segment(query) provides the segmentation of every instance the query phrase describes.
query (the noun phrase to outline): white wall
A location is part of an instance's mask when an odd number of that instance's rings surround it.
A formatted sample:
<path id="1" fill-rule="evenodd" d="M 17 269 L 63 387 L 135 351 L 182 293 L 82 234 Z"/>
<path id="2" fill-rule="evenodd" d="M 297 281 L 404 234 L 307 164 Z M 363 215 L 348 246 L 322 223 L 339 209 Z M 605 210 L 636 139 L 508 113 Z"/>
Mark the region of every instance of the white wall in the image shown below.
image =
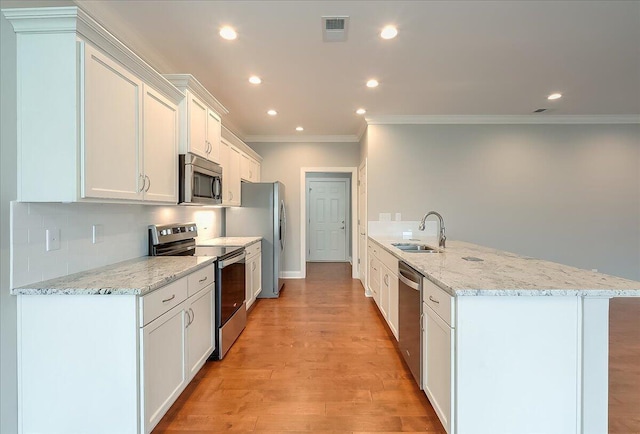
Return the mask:
<path id="1" fill-rule="evenodd" d="M 359 160 L 359 148 L 358 143 L 250 143 L 249 145 L 259 154 L 263 157 L 261 169 L 261 178 L 263 182 L 280 181 L 285 184 L 285 190 L 288 221 L 284 271 L 288 273 L 300 273 L 300 213 L 300 171 L 302 167 L 357 167 Z"/>
<path id="2" fill-rule="evenodd" d="M 17 154 L 16 149 L 17 126 L 16 115 L 16 60 L 15 37 L 12 27 L 4 17 L 0 15 L 0 433 L 17 433 L 17 412 L 16 337 L 16 302 L 15 297 L 10 296 L 10 225 L 10 201 L 15 199 L 17 194 L 16 173 Z"/>
<path id="3" fill-rule="evenodd" d="M 640 124 L 627 125 L 369 125 L 365 152 L 368 157 L 369 220 L 377 220 L 380 212 L 402 212 L 402 220 L 417 220 L 429 210 L 439 211 L 444 217 L 448 237 L 571 265 L 634 279 L 640 278 Z"/>

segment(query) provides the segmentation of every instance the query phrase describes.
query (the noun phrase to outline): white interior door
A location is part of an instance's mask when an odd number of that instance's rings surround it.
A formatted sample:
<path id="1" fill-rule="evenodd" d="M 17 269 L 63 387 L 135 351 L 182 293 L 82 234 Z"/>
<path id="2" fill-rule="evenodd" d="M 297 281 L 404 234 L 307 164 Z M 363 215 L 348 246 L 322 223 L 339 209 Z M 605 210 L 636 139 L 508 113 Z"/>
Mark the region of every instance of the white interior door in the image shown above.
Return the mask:
<path id="1" fill-rule="evenodd" d="M 367 262 L 366 254 L 367 248 L 366 238 L 367 236 L 367 221 L 366 190 L 367 185 L 366 168 L 366 161 L 359 167 L 358 180 L 358 247 L 359 269 L 359 277 L 364 287 L 367 288 L 366 280 Z"/>
<path id="2" fill-rule="evenodd" d="M 346 200 L 347 184 L 346 180 L 331 181 L 325 180 L 309 180 L 309 209 L 308 230 L 309 238 L 308 261 L 347 261 L 346 245 L 348 226 L 346 215 Z"/>

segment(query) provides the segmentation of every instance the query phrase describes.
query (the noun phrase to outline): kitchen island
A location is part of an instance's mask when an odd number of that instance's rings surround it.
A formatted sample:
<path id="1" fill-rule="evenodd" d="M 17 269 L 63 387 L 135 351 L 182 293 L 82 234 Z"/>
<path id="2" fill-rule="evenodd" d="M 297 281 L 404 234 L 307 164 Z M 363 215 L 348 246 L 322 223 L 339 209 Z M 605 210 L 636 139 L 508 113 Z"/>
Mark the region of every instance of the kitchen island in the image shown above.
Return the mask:
<path id="1" fill-rule="evenodd" d="M 423 304 L 423 327 L 422 386 L 448 432 L 461 434 L 504 433 L 607 433 L 609 298 L 640 296 L 640 283 L 616 277 L 457 241 L 450 241 L 442 253 L 411 253 L 400 250 L 391 243 L 414 241 L 369 237 L 371 241 L 424 275 Z"/>

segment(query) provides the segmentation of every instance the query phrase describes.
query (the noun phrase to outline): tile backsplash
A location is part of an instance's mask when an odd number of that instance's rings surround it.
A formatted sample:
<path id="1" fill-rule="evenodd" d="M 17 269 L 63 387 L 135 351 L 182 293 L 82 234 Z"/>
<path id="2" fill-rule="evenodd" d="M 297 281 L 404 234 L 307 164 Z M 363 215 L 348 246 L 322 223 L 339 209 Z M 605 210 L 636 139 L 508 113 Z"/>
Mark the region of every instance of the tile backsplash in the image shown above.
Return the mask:
<path id="1" fill-rule="evenodd" d="M 221 236 L 221 209 L 175 206 L 157 206 L 122 204 L 62 203 L 29 203 L 11 202 L 12 266 L 11 287 L 17 287 L 90 269 L 142 256 L 148 255 L 148 225 L 181 222 L 196 222 L 200 240 Z M 46 230 L 60 233 L 60 249 L 46 251 Z M 98 235 L 94 244 L 93 225 L 97 226 Z"/>

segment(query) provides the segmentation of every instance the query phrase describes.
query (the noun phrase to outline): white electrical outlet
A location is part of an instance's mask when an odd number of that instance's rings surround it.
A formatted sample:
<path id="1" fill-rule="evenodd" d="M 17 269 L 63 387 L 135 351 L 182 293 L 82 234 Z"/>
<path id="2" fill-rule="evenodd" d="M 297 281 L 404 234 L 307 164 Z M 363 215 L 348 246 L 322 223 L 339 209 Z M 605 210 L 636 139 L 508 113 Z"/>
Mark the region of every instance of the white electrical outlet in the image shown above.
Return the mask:
<path id="1" fill-rule="evenodd" d="M 598 272 L 598 269 L 596 268 L 591 269 L 592 272 Z"/>
<path id="2" fill-rule="evenodd" d="M 92 227 L 92 243 L 95 244 L 104 242 L 104 226 L 101 224 L 94 224 Z"/>
<path id="3" fill-rule="evenodd" d="M 401 221 L 401 213 L 395 213 L 395 221 L 399 221 L 397 222 Z"/>
<path id="4" fill-rule="evenodd" d="M 61 246 L 60 241 L 61 236 L 61 232 L 59 228 L 52 228 L 46 229 L 46 251 L 60 250 Z"/>

